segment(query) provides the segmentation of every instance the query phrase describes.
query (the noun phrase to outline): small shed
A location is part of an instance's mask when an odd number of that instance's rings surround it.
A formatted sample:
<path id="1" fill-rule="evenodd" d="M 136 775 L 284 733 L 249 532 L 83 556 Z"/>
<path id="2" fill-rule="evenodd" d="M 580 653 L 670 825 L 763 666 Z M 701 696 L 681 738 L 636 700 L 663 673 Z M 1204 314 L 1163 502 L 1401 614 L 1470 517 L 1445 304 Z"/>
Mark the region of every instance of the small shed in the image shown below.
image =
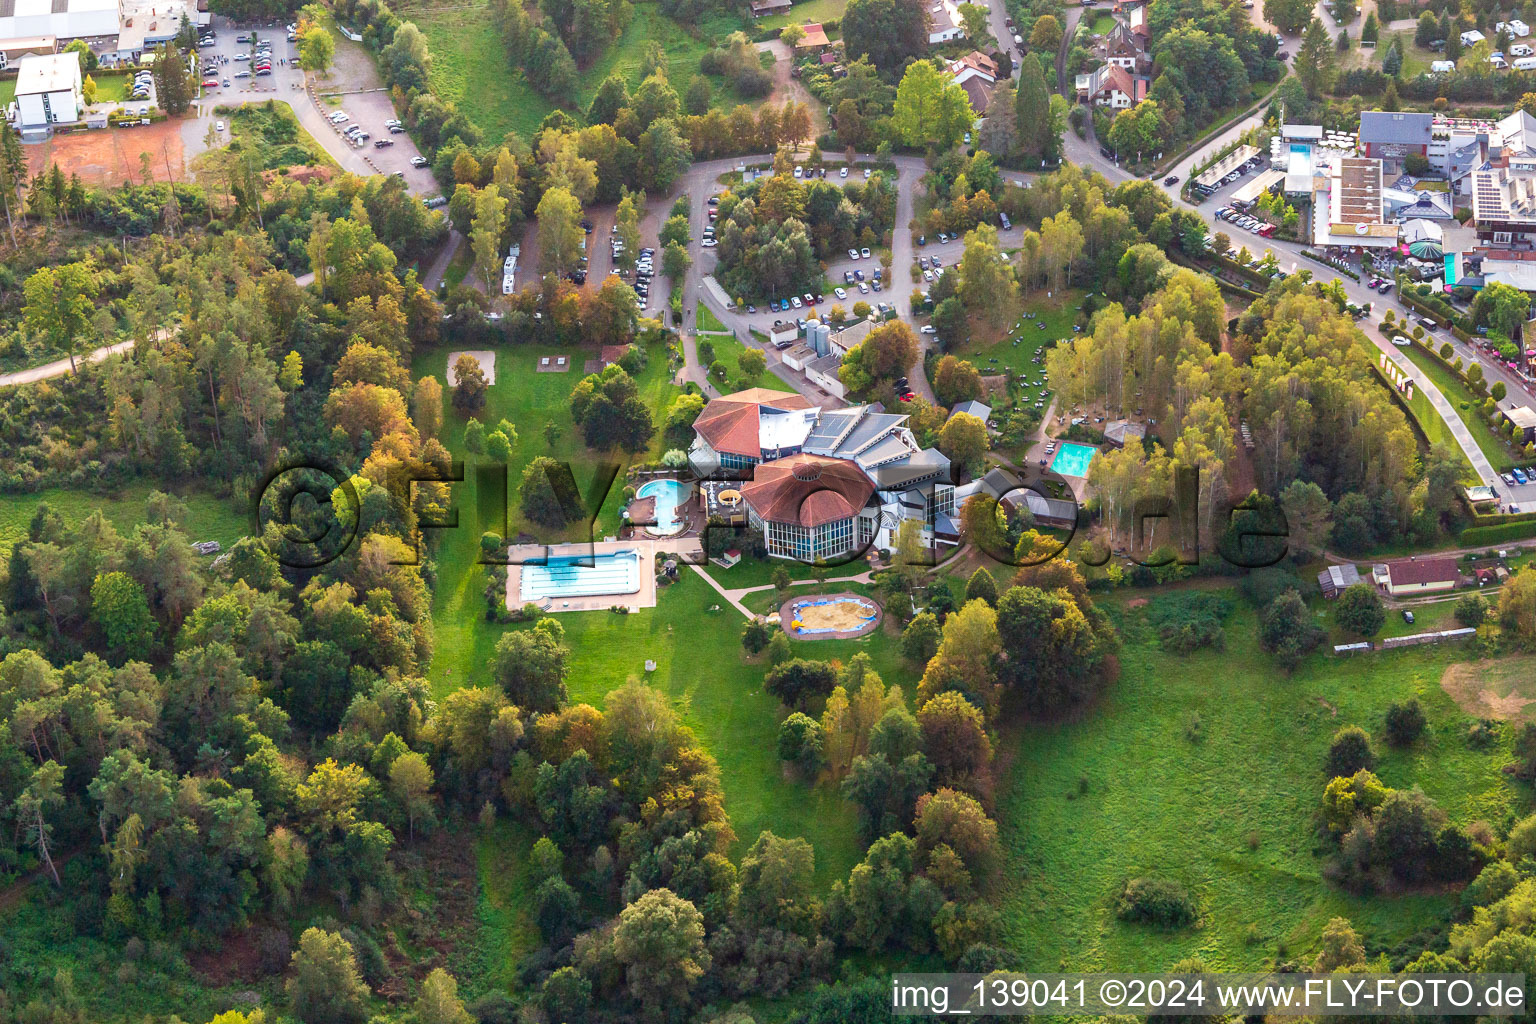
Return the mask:
<path id="1" fill-rule="evenodd" d="M 1521 429 L 1524 441 L 1531 441 L 1536 435 L 1536 411 L 1527 406 L 1521 406 L 1502 411 L 1507 422 Z"/>
<path id="2" fill-rule="evenodd" d="M 1332 565 L 1318 574 L 1318 583 L 1323 596 L 1328 599 L 1335 599 L 1344 589 L 1362 581 L 1357 568 L 1354 564 L 1344 564 L 1342 565 Z"/>

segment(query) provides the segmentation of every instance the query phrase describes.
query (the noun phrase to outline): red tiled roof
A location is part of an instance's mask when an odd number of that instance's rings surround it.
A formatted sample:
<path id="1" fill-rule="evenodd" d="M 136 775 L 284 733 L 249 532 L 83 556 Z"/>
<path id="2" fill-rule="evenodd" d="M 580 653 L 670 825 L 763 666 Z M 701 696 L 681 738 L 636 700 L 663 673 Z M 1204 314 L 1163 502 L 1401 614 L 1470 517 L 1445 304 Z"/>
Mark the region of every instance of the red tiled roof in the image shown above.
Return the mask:
<path id="1" fill-rule="evenodd" d="M 999 70 L 996 62 L 979 51 L 973 51 L 950 63 L 949 71 L 953 74 L 957 74 L 963 69 L 968 67 L 986 74 L 995 79 Z"/>
<path id="2" fill-rule="evenodd" d="M 1419 585 L 1440 582 L 1456 582 L 1460 575 L 1456 560 L 1452 558 L 1427 558 L 1388 563 L 1389 576 L 1394 585 Z"/>
<path id="3" fill-rule="evenodd" d="M 759 434 L 759 407 L 764 405 L 785 411 L 807 409 L 812 405 L 803 396 L 754 388 L 711 400 L 693 423 L 694 429 L 715 451 L 758 458 L 762 455 Z"/>
<path id="4" fill-rule="evenodd" d="M 763 520 L 797 524 L 810 528 L 853 517 L 868 501 L 874 491 L 874 484 L 857 465 L 849 461 L 802 454 L 756 466 L 753 481 L 742 487 L 743 497 Z"/>

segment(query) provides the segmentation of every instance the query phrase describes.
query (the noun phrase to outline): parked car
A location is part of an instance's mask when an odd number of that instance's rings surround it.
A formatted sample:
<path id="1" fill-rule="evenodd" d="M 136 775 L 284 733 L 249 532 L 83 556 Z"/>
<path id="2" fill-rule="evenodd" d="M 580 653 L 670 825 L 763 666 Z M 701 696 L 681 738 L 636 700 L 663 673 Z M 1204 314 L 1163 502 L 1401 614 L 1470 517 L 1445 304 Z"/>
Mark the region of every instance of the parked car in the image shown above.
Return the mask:
<path id="1" fill-rule="evenodd" d="M 860 257 L 859 250 L 851 248 L 848 251 L 848 255 L 851 260 L 858 260 Z"/>
<path id="2" fill-rule="evenodd" d="M 866 247 L 860 249 L 859 254 L 861 258 L 866 260 L 871 258 L 871 250 Z"/>
<path id="3" fill-rule="evenodd" d="M 423 168 L 429 166 L 429 161 L 423 156 L 418 155 L 412 158 L 410 162 L 413 167 Z"/>
<path id="4" fill-rule="evenodd" d="M 1179 175 L 1170 175 L 1164 179 L 1163 184 L 1166 186 L 1176 185 L 1180 180 Z"/>

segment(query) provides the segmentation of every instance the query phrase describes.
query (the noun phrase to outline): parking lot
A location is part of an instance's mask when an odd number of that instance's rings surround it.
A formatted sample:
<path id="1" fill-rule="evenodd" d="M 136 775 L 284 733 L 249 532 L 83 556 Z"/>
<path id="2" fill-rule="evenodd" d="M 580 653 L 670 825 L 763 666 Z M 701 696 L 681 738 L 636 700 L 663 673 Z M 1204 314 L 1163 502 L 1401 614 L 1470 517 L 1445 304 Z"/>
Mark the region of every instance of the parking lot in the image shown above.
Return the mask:
<path id="1" fill-rule="evenodd" d="M 386 121 L 399 118 L 369 55 L 359 45 L 337 36 L 334 67 L 326 78 L 317 80 L 314 98 L 305 89 L 305 74 L 297 67 L 297 45 L 288 41 L 284 25 L 245 26 L 216 16 L 212 44 L 199 47 L 199 60 L 218 75 L 205 74 L 201 80 L 219 83 L 202 91 L 202 113 L 212 119 L 213 106 L 260 102 L 271 97 L 291 104 L 301 124 L 343 168 L 360 174 L 399 174 L 413 193 L 436 196 L 440 190 L 429 168 L 411 165 L 421 155 L 407 133 L 390 133 Z M 344 132 L 355 124 L 371 136 L 357 145 L 346 138 Z M 261 69 L 253 58 L 258 44 L 268 50 L 267 67 Z M 330 114 L 344 112 L 348 118 L 332 122 Z M 393 144 L 377 148 L 379 140 Z M 254 37 L 263 44 L 249 42 Z"/>

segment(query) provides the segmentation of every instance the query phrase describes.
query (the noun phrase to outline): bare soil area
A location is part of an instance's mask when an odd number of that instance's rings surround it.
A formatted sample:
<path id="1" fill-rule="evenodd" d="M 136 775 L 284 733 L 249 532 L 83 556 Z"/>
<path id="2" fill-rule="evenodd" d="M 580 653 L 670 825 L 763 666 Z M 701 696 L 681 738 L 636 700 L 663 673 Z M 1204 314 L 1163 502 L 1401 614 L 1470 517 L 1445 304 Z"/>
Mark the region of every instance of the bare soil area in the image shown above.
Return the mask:
<path id="1" fill-rule="evenodd" d="M 1530 709 L 1536 702 L 1536 656 L 1518 656 L 1452 664 L 1442 674 L 1441 686 L 1466 713 L 1482 718 L 1520 722 L 1536 720 L 1536 712 Z"/>

